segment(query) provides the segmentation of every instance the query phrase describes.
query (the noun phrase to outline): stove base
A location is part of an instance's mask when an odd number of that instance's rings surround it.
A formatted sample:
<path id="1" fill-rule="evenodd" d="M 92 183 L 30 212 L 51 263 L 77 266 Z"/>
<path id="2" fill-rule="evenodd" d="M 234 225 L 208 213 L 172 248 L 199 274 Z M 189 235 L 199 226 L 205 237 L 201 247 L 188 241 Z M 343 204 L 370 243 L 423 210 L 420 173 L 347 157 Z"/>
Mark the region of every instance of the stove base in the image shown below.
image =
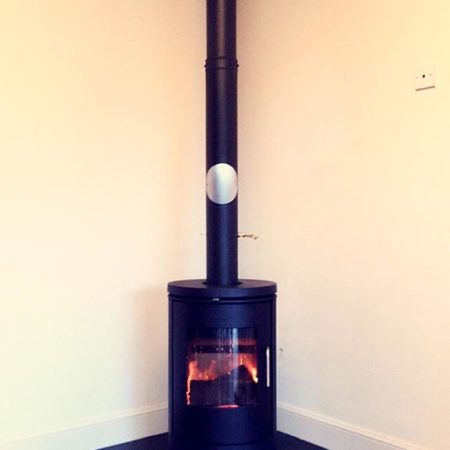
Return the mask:
<path id="1" fill-rule="evenodd" d="M 170 444 L 169 447 L 170 450 L 276 450 L 276 444 L 272 439 L 267 441 L 263 441 L 251 443 L 243 444 L 230 445 L 220 446 L 209 446 L 205 447 L 191 446 L 187 447 L 183 445 Z"/>

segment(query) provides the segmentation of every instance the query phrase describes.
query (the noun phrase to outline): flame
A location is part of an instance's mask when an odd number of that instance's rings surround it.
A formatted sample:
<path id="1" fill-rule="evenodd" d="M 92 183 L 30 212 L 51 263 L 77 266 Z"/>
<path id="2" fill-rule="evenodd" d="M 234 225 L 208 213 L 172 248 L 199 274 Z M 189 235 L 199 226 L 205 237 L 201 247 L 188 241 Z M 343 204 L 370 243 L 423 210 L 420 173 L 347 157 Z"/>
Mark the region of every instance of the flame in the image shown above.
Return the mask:
<path id="1" fill-rule="evenodd" d="M 255 383 L 258 383 L 257 370 L 257 369 L 253 367 L 250 371 L 252 378 Z"/>
<path id="2" fill-rule="evenodd" d="M 253 361 L 249 361 L 249 359 L 246 355 L 242 355 L 241 353 L 239 360 L 239 365 L 244 365 L 251 375 L 252 379 L 255 383 L 258 383 L 257 371 L 257 367 L 253 366 Z"/>
<path id="3" fill-rule="evenodd" d="M 187 396 L 187 403 L 189 406 L 190 402 L 190 388 L 191 382 L 194 376 L 195 375 L 193 375 L 197 365 L 197 362 L 195 361 L 191 361 L 188 366 L 189 368 L 188 372 L 187 385 L 186 398 Z"/>
<path id="4" fill-rule="evenodd" d="M 207 381 L 211 381 L 226 373 L 230 374 L 232 370 L 240 366 L 245 366 L 251 376 L 254 383 L 258 383 L 257 368 L 254 360 L 251 356 L 250 358 L 245 354 L 240 354 L 238 359 L 232 357 L 232 354 L 227 357 L 226 361 L 219 361 L 219 364 L 214 358 L 206 368 L 201 368 L 199 365 L 199 361 L 195 359 L 190 361 L 188 364 L 187 388 L 186 393 L 187 404 L 190 405 L 191 383 L 194 380 Z M 230 408 L 238 407 L 238 405 L 219 405 L 219 407 Z"/>

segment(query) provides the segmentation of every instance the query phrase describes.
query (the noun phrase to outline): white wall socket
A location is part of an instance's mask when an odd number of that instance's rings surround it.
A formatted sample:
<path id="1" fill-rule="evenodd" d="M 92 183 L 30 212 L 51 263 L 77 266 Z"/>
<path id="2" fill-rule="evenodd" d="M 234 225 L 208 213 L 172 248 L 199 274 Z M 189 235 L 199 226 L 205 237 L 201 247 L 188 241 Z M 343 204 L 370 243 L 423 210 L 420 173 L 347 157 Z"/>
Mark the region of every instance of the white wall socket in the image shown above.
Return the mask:
<path id="1" fill-rule="evenodd" d="M 415 80 L 415 90 L 417 91 L 434 88 L 436 87 L 435 73 L 434 70 L 426 69 L 416 71 Z"/>

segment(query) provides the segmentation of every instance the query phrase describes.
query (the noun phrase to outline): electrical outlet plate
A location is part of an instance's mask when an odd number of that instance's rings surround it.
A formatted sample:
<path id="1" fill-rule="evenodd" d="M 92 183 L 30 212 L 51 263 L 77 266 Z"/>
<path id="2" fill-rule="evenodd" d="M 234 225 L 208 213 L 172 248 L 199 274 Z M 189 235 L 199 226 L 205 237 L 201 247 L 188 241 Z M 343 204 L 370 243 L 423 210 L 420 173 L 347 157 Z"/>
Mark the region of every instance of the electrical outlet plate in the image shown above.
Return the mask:
<path id="1" fill-rule="evenodd" d="M 424 69 L 417 70 L 415 76 L 415 90 L 418 91 L 435 88 L 436 86 L 435 71 L 429 68 L 422 68 Z"/>

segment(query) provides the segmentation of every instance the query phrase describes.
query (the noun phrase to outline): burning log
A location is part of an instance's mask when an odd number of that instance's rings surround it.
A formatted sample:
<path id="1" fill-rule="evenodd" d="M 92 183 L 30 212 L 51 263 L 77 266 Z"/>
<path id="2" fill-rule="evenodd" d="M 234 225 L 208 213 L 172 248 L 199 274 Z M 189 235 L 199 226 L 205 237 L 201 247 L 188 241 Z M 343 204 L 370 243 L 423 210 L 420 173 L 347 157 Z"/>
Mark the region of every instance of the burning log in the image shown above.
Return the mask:
<path id="1" fill-rule="evenodd" d="M 190 384 L 190 404 L 202 406 L 215 406 L 219 405 L 226 406 L 231 405 L 241 406 L 255 404 L 256 400 L 257 385 L 248 369 L 243 364 L 233 369 L 229 373 L 222 375 L 213 380 L 192 380 Z"/>

